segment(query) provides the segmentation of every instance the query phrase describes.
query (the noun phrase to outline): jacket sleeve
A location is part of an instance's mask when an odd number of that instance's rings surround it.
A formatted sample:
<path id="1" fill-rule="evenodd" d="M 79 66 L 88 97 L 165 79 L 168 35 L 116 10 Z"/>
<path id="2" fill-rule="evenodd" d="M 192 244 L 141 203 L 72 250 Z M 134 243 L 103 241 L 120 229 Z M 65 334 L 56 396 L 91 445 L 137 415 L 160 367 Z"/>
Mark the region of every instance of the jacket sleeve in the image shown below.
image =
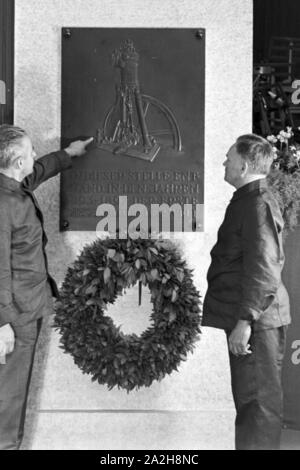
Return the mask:
<path id="1" fill-rule="evenodd" d="M 242 228 L 242 271 L 241 286 L 242 292 L 241 301 L 238 318 L 252 322 L 257 320 L 271 304 L 281 282 L 281 274 L 284 258 L 282 250 L 282 246 L 281 237 L 278 232 L 278 228 L 273 216 L 271 209 L 268 203 L 264 201 L 260 202 L 249 207 L 245 216 Z"/>
<path id="2" fill-rule="evenodd" d="M 63 150 L 60 151 L 51 153 L 42 157 L 35 161 L 33 172 L 23 180 L 22 185 L 27 188 L 33 191 L 42 183 L 48 179 L 56 175 L 60 172 L 72 166 L 71 157 Z"/>
<path id="3" fill-rule="evenodd" d="M 1 223 L 5 226 L 0 228 L 0 327 L 17 319 L 18 313 L 12 301 L 12 297 L 11 286 L 12 282 L 11 269 L 11 264 L 10 260 L 11 256 L 11 234 L 7 226 L 6 221 L 2 219 Z"/>

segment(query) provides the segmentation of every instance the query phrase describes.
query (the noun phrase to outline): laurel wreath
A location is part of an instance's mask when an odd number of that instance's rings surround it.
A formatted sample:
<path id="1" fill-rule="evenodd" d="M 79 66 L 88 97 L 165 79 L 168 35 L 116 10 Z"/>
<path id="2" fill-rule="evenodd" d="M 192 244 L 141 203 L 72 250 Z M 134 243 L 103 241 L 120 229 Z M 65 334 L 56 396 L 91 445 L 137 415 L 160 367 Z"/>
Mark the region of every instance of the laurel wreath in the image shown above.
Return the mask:
<path id="1" fill-rule="evenodd" d="M 187 268 L 186 261 L 182 258 L 174 244 L 169 241 L 148 239 L 126 240 L 105 238 L 85 247 L 74 263 L 68 270 L 61 289 L 61 295 L 56 307 L 54 326 L 61 334 L 60 343 L 65 352 L 71 354 L 76 365 L 85 373 L 92 375 L 92 380 L 107 385 L 110 390 L 116 386 L 130 391 L 141 386 L 150 386 L 154 380 L 160 381 L 168 374 L 172 373 L 194 348 L 196 342 L 200 336 L 200 295 L 193 283 L 191 270 Z M 139 337 L 135 334 L 126 335 L 115 325 L 110 316 L 105 313 L 109 304 L 113 304 L 118 296 L 138 282 L 150 288 L 152 305 L 151 324 Z"/>

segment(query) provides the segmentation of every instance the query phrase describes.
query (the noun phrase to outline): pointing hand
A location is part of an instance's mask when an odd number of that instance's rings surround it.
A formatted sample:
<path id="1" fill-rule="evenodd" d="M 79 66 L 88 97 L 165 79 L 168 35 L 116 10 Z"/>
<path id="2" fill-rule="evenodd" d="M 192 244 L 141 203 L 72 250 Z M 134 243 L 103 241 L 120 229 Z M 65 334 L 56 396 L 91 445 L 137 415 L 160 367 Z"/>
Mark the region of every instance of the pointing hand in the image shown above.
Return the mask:
<path id="1" fill-rule="evenodd" d="M 94 138 L 92 137 L 84 141 L 80 140 L 72 142 L 68 147 L 64 149 L 71 157 L 80 156 L 86 153 L 86 147 L 92 142 Z"/>

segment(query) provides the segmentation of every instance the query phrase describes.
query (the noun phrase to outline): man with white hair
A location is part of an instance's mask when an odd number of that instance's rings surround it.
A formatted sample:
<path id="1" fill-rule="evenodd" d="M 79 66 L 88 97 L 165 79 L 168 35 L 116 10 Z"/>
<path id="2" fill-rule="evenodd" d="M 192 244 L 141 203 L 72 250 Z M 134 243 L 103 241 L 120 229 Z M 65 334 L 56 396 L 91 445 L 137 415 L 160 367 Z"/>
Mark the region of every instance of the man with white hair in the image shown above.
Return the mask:
<path id="1" fill-rule="evenodd" d="M 282 398 L 281 373 L 286 337 L 287 326 L 290 322 L 289 303 L 288 295 L 281 279 L 284 257 L 282 242 L 283 221 L 278 204 L 268 188 L 266 178 L 272 165 L 273 157 L 272 146 L 263 138 L 253 134 L 247 134 L 239 137 L 229 149 L 225 163 L 225 181 L 237 188 L 226 210 L 224 220 L 218 232 L 218 240 L 211 252 L 212 261 L 207 275 L 208 287 L 203 306 L 203 325 L 223 329 L 227 333 L 230 361 L 232 388 L 236 410 L 235 437 L 236 449 L 245 450 L 279 449 L 282 421 Z"/>
<path id="2" fill-rule="evenodd" d="M 16 126 L 2 125 L 0 129 L 0 359 L 0 450 L 11 450 L 18 449 L 22 441 L 27 400 L 36 343 L 41 326 L 42 318 L 48 313 L 52 298 L 58 295 L 57 286 L 48 271 L 47 258 L 45 248 L 47 241 L 43 223 L 43 216 L 33 192 L 42 183 L 72 165 L 71 158 L 85 153 L 86 147 L 93 139 L 73 142 L 64 150 L 52 153 L 36 160 L 36 155 L 30 138 L 24 130 Z"/>

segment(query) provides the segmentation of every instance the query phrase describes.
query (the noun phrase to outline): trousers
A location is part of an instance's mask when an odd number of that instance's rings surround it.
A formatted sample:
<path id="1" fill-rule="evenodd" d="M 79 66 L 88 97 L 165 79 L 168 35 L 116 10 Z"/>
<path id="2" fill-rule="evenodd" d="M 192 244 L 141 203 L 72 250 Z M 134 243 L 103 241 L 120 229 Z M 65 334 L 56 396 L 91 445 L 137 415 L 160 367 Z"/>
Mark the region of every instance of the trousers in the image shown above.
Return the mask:
<path id="1" fill-rule="evenodd" d="M 36 345 L 42 323 L 42 318 L 21 326 L 14 326 L 15 338 L 15 346 L 13 352 L 6 357 L 6 364 L 0 366 L 0 450 L 18 450 L 21 444 L 23 436 L 28 394 L 32 371 Z"/>
<path id="2" fill-rule="evenodd" d="M 237 450 L 279 450 L 282 424 L 283 398 L 281 379 L 282 366 L 285 349 L 287 326 L 282 326 L 278 328 L 253 331 L 249 342 L 253 354 L 242 356 L 236 356 L 229 352 L 232 390 L 236 410 L 235 433 L 235 446 Z"/>

